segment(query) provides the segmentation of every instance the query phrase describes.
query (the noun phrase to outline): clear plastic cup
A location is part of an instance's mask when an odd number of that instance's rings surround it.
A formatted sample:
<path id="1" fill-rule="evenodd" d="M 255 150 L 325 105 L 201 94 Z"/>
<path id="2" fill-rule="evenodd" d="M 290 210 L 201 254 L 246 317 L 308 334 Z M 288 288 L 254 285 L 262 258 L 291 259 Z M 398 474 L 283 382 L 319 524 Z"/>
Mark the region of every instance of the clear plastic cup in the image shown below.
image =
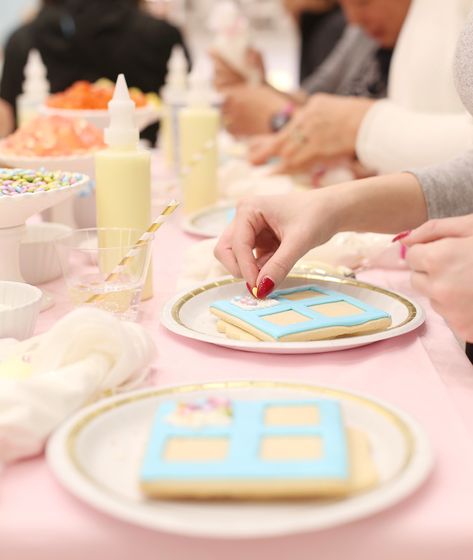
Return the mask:
<path id="1" fill-rule="evenodd" d="M 136 244 L 142 232 L 134 229 L 122 228 L 89 228 L 76 230 L 59 241 L 56 245 L 69 296 L 75 306 L 92 305 L 110 312 L 122 319 L 133 321 L 137 319 L 142 292 L 150 262 L 153 237 L 137 246 Z"/>

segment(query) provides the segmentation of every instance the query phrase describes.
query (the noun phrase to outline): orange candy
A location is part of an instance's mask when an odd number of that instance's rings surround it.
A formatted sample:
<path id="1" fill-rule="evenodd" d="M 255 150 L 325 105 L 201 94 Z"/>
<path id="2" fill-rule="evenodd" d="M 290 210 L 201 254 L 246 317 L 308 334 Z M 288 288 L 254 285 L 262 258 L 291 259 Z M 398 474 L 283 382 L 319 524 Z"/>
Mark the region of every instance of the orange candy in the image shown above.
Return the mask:
<path id="1" fill-rule="evenodd" d="M 0 151 L 6 153 L 18 156 L 38 157 L 65 156 L 83 154 L 106 147 L 103 141 L 103 132 L 83 119 L 72 119 L 60 116 L 38 116 L 27 123 L 3 140 L 0 144 Z"/>
<path id="2" fill-rule="evenodd" d="M 51 95 L 46 102 L 47 106 L 62 109 L 87 110 L 94 110 L 107 109 L 109 101 L 112 99 L 114 90 L 113 84 L 109 85 L 105 85 L 102 83 L 95 84 L 85 81 L 77 81 L 63 92 Z M 130 88 L 130 96 L 135 103 L 136 107 L 144 107 L 147 103 L 145 95 L 139 90 L 135 88 Z"/>

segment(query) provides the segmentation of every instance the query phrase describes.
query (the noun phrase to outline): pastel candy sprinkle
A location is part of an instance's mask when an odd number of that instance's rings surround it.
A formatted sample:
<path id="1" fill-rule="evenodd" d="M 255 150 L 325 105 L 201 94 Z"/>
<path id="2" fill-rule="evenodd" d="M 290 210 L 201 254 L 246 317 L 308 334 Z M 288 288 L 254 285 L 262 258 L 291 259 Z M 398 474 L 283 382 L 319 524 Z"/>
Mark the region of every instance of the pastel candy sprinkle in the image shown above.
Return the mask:
<path id="1" fill-rule="evenodd" d="M 58 171 L 51 172 L 43 169 L 38 170 L 22 169 L 14 169 L 0 168 L 0 198 L 4 196 L 16 196 L 30 193 L 43 192 L 69 187 L 83 180 L 85 176 L 79 173 L 73 173 Z"/>
<path id="2" fill-rule="evenodd" d="M 254 297 L 248 294 L 243 296 L 236 296 L 231 299 L 231 303 L 243 309 L 249 310 L 262 309 L 268 308 L 279 304 L 278 300 L 272 298 L 262 299 L 264 300 L 254 298 Z"/>
<path id="3" fill-rule="evenodd" d="M 182 402 L 178 403 L 176 409 L 166 419 L 167 423 L 178 426 L 185 426 L 197 428 L 206 426 L 228 424 L 233 416 L 233 407 L 232 402 L 228 399 L 212 397 L 203 400 L 184 403 Z"/>
<path id="4" fill-rule="evenodd" d="M 253 287 L 252 289 L 252 293 L 255 298 L 257 298 L 257 287 Z"/>

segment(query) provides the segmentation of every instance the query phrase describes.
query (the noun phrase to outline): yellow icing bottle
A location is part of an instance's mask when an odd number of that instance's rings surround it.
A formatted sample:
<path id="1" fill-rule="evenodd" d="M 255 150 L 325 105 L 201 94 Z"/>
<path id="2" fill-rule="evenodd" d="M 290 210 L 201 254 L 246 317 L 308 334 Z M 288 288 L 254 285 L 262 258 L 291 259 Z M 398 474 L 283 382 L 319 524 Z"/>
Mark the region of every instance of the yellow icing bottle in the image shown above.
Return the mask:
<path id="1" fill-rule="evenodd" d="M 217 137 L 220 121 L 219 111 L 210 105 L 210 93 L 199 79 L 198 74 L 192 73 L 190 80 L 190 90 L 188 94 L 188 106 L 180 111 L 179 120 L 181 174 L 183 192 L 184 212 L 190 213 L 216 203 L 218 194 L 217 175 L 218 156 L 217 147 Z"/>
<path id="2" fill-rule="evenodd" d="M 108 148 L 97 153 L 95 157 L 97 212 L 97 227 L 102 228 L 116 227 L 138 229 L 136 239 L 130 239 L 131 243 L 135 242 L 151 223 L 151 168 L 149 151 L 139 148 L 139 131 L 134 122 L 135 106 L 129 95 L 124 75 L 120 74 L 117 80 L 113 98 L 109 103 L 110 125 L 103 133 Z M 141 299 L 149 299 L 152 295 L 152 272 L 151 265 Z M 102 263 L 107 272 L 117 263 Z"/>

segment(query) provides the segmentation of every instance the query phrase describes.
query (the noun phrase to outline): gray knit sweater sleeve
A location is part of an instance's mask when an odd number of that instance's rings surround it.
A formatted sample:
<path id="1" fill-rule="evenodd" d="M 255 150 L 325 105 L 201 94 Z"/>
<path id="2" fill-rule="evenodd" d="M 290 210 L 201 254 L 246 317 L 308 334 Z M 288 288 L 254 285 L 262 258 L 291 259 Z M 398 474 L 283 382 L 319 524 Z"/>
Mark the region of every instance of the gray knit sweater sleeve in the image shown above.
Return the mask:
<path id="1" fill-rule="evenodd" d="M 473 213 L 473 149 L 448 162 L 427 168 L 411 170 L 408 171 L 416 176 L 420 183 L 426 200 L 429 219 L 463 215 Z"/>
<path id="2" fill-rule="evenodd" d="M 408 170 L 417 177 L 422 187 L 426 200 L 429 218 L 438 218 L 463 215 L 473 213 L 473 149 L 445 163 L 424 169 Z M 454 71 L 456 86 L 461 99 L 467 110 L 473 115 L 473 66 L 472 62 L 473 44 L 473 12 L 471 12 L 457 45 L 455 60 Z"/>

